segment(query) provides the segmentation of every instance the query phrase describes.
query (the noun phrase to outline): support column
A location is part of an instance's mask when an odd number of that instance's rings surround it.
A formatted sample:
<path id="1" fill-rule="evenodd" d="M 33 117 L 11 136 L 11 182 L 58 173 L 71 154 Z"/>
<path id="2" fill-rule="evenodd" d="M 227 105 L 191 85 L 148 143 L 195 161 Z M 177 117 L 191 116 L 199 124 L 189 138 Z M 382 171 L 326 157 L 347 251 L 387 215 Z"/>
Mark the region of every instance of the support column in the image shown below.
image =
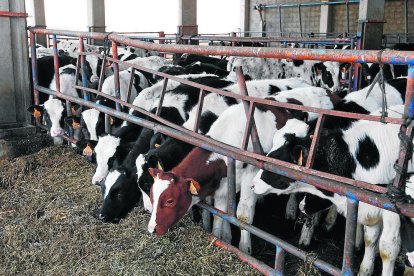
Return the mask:
<path id="1" fill-rule="evenodd" d="M 240 14 L 241 14 L 239 23 L 239 27 L 241 32 L 245 32 L 249 31 L 249 24 L 250 0 L 239 0 L 240 2 Z M 250 35 L 246 35 L 244 36 L 248 36 Z"/>
<path id="2" fill-rule="evenodd" d="M 181 35 L 194 35 L 198 34 L 197 15 L 197 1 L 195 0 L 179 0 L 179 20 L 178 33 Z"/>
<path id="3" fill-rule="evenodd" d="M 16 141 L 17 137 L 30 135 L 35 133 L 35 128 L 30 126 L 31 117 L 27 109 L 31 102 L 32 96 L 30 84 L 28 57 L 28 46 L 26 26 L 26 18 L 22 17 L 0 17 L 0 41 L 2 41 L 2 49 L 0 52 L 0 62 L 2 65 L 0 72 L 0 158 L 15 156 L 16 152 L 27 152 L 26 146 L 30 148 L 23 140 Z M 25 0 L 4 0 L 0 2 L 0 10 L 15 12 L 25 12 Z M 25 139 L 26 143 L 32 141 Z"/>
<path id="4" fill-rule="evenodd" d="M 323 5 L 321 6 L 320 17 L 320 28 L 319 32 L 322 33 L 328 33 L 332 32 L 333 26 L 332 17 L 332 6 L 330 5 Z M 330 0 L 326 1 L 324 2 L 330 2 Z"/>
<path id="5" fill-rule="evenodd" d="M 105 23 L 105 0 L 87 0 L 87 17 L 88 31 L 91 32 L 105 32 L 106 28 Z M 88 41 L 89 44 L 95 44 L 95 41 L 91 40 L 92 41 Z"/>
<path id="6" fill-rule="evenodd" d="M 46 28 L 45 11 L 45 9 L 44 0 L 29 0 L 31 1 L 27 1 L 28 5 L 27 9 L 33 11 L 33 18 L 32 16 L 33 24 L 34 26 Z M 47 47 L 47 36 L 45 35 L 37 35 L 37 43 Z"/>
<path id="7" fill-rule="evenodd" d="M 385 0 L 361 0 L 359 6 L 359 17 L 358 32 L 358 36 L 362 35 L 361 47 L 360 49 L 378 50 L 381 49 L 382 41 L 383 28 L 384 20 Z"/>

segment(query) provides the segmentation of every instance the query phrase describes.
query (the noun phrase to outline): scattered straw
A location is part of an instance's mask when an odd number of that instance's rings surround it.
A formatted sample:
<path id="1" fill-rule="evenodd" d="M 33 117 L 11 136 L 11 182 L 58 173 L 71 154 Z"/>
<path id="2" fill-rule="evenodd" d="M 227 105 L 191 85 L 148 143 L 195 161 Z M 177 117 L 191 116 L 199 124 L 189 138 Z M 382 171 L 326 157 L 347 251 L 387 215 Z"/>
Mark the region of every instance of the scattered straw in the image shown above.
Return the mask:
<path id="1" fill-rule="evenodd" d="M 118 224 L 106 224 L 95 219 L 101 200 L 100 191 L 90 183 L 93 167 L 71 149 L 60 147 L 49 147 L 35 154 L 14 159 L 10 161 L 0 161 L 0 275 L 253 275 L 258 274 L 249 266 L 241 262 L 233 255 L 209 244 L 206 233 L 187 217 L 162 238 L 150 235 L 147 231 L 148 214 L 137 208 L 125 219 Z"/>

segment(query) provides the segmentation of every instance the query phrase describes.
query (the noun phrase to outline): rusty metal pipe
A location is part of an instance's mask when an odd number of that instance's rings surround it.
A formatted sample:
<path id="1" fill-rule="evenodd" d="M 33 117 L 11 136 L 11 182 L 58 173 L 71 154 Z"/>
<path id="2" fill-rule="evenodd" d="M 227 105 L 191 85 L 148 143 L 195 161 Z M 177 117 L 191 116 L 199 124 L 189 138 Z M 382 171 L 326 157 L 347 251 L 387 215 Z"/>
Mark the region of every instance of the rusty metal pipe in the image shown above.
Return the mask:
<path id="1" fill-rule="evenodd" d="M 270 276 L 275 275 L 277 275 L 273 269 L 264 263 L 241 251 L 237 248 L 222 241 L 212 235 L 210 235 L 208 239 L 212 244 L 225 250 L 233 253 L 236 254 L 239 259 L 244 262 L 247 263 L 255 269 L 264 275 Z"/>
<path id="2" fill-rule="evenodd" d="M 247 223 L 238 220 L 237 218 L 230 216 L 223 212 L 204 203 L 198 203 L 198 207 L 199 206 L 209 211 L 213 214 L 227 221 L 240 228 L 248 231 L 252 234 L 274 245 L 278 245 L 287 252 L 303 260 L 307 257 L 307 253 L 304 251 L 288 243 L 283 240 L 260 229 Z M 320 259 L 316 259 L 313 264 L 320 269 L 333 275 L 342 275 L 340 269 L 333 266 Z"/>
<path id="3" fill-rule="evenodd" d="M 355 200 L 351 199 L 347 199 L 347 213 L 346 220 L 345 239 L 342 270 L 343 275 L 353 275 L 354 254 L 355 248 L 356 229 L 357 225 L 358 211 L 358 206 L 359 202 Z"/>
<path id="4" fill-rule="evenodd" d="M 376 63 L 380 62 L 386 64 L 405 65 L 403 64 L 414 65 L 414 53 L 407 51 L 385 51 L 381 53 L 377 50 L 344 50 L 322 49 L 302 49 L 296 48 L 292 49 L 276 48 L 246 47 L 207 46 L 187 45 L 177 45 L 150 43 L 127 38 L 116 34 L 111 34 L 87 32 L 75 32 L 36 28 L 29 28 L 30 31 L 39 34 L 60 34 L 74 36 L 81 36 L 94 39 L 103 39 L 108 36 L 108 38 L 119 43 L 139 48 L 161 52 L 180 53 L 185 53 L 203 55 L 236 56 L 245 56 L 267 58 L 294 59 L 299 60 L 313 60 L 328 61 L 347 62 Z"/>

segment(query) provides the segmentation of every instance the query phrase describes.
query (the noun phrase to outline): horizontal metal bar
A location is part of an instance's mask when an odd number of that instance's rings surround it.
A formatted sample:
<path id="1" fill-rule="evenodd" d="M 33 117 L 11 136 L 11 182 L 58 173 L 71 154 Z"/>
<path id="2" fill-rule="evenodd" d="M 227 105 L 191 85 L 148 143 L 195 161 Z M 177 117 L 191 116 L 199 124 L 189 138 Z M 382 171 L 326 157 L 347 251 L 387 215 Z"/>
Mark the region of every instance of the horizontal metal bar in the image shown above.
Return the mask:
<path id="1" fill-rule="evenodd" d="M 236 254 L 238 258 L 242 261 L 247 263 L 264 275 L 276 275 L 275 270 L 270 267 L 264 263 L 245 253 L 241 251 L 237 248 L 220 240 L 216 237 L 212 235 L 210 235 L 208 239 L 212 244 L 223 249 L 232 253 Z"/>
<path id="2" fill-rule="evenodd" d="M 179 39 L 186 40 L 195 40 L 218 41 L 241 42 L 297 42 L 305 43 L 306 42 L 318 44 L 329 42 L 336 44 L 350 44 L 350 38 L 313 38 L 309 37 L 301 38 L 291 38 L 269 37 L 233 37 L 211 36 L 183 36 Z"/>
<path id="3" fill-rule="evenodd" d="M 217 141 L 179 126 L 179 127 L 161 118 L 156 118 L 158 122 L 153 122 L 114 110 L 110 108 L 60 93 L 57 96 L 56 92 L 35 84 L 34 88 L 44 93 L 89 107 L 129 122 L 145 127 L 210 151 L 213 151 L 253 165 L 259 168 L 268 170 L 287 177 L 304 182 L 319 188 L 323 189 L 388 210 L 395 212 L 397 211 L 393 204 L 386 196 L 378 194 L 358 188 L 357 186 L 373 186 L 380 187 L 380 186 L 341 177 L 313 170 L 257 154 L 241 150 L 223 143 Z M 409 217 L 414 217 L 414 206 L 409 204 L 396 203 L 402 214 Z M 133 106 L 135 110 L 143 110 Z M 344 185 L 344 183 L 350 184 L 352 185 Z M 148 113 L 154 116 L 154 114 Z"/>
<path id="4" fill-rule="evenodd" d="M 330 2 L 326 1 L 317 2 L 303 3 L 297 3 L 277 4 L 258 5 L 253 8 L 258 9 L 259 9 L 280 8 L 278 7 L 285 8 L 296 7 L 299 5 L 302 7 L 311 7 L 327 5 L 343 5 L 348 3 L 351 4 L 358 4 L 361 2 L 358 0 L 350 0 L 346 1 L 334 1 Z"/>
<path id="5" fill-rule="evenodd" d="M 241 221 L 240 221 L 235 217 L 230 216 L 222 211 L 210 206 L 210 205 L 203 203 L 198 203 L 197 205 L 202 208 L 207 210 L 213 214 L 225 220 L 242 229 L 246 230 L 252 234 L 274 245 L 278 245 L 291 254 L 305 261 L 308 253 L 300 249 L 275 236 L 268 233 L 256 227 Z M 316 259 L 313 264 L 320 269 L 333 275 L 342 275 L 340 269 L 335 267 L 320 259 Z"/>
<path id="6" fill-rule="evenodd" d="M 216 46 L 180 45 L 161 44 L 151 43 L 135 40 L 114 34 L 87 32 L 80 32 L 56 30 L 37 28 L 29 28 L 30 31 L 39 34 L 51 34 L 75 36 L 82 36 L 86 38 L 97 39 L 102 39 L 107 38 L 116 42 L 139 48 L 155 51 L 177 53 L 185 53 L 203 55 L 236 56 L 243 56 L 267 58 L 274 58 L 304 60 L 337 61 L 338 62 L 380 63 L 398 65 L 409 64 L 414 65 L 414 52 L 402 51 L 354 50 L 318 49 L 304 49 L 294 48 L 290 49 L 267 47 L 238 47 Z"/>
<path id="7" fill-rule="evenodd" d="M 77 140 L 71 137 L 64 134 L 62 135 L 60 135 L 56 137 L 60 137 L 66 140 L 71 143 L 76 144 Z M 51 130 L 46 126 L 41 124 L 36 124 L 36 127 L 38 127 L 44 130 L 49 131 Z"/>
<path id="8" fill-rule="evenodd" d="M 147 72 L 185 84 L 201 89 L 221 95 L 240 100 L 251 102 L 268 106 L 273 106 L 309 112 L 312 112 L 326 115 L 342 117 L 354 119 L 381 122 L 381 116 L 368 115 L 364 114 L 352 113 L 341 111 L 330 110 L 300 105 L 293 104 L 258 98 L 230 92 L 219 89 L 214 88 L 207 86 L 174 76 L 136 65 L 128 62 L 121 61 L 108 57 L 107 56 L 107 60 L 123 65 L 138 69 Z M 388 123 L 399 124 L 403 123 L 401 118 L 385 117 L 384 122 Z M 74 87 L 80 89 L 86 89 L 82 87 Z M 89 90 L 87 91 L 94 92 Z"/>
<path id="9" fill-rule="evenodd" d="M 28 14 L 23 12 L 16 12 L 4 11 L 0 11 L 0 17 L 28 17 Z"/>

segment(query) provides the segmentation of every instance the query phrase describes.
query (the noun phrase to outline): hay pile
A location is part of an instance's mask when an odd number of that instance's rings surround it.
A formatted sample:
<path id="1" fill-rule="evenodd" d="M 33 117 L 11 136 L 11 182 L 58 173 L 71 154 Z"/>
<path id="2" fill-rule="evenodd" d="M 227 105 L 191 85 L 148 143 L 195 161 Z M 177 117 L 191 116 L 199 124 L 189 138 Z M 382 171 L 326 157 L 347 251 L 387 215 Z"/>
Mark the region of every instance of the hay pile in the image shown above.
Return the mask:
<path id="1" fill-rule="evenodd" d="M 18 158 L 10 161 L 0 161 L 0 275 L 135 275 L 253 275 L 258 274 L 249 266 L 242 263 L 233 255 L 210 244 L 207 240 L 207 234 L 186 218 L 170 232 L 162 238 L 150 235 L 146 228 L 150 216 L 137 208 L 124 220 L 117 224 L 106 224 L 95 219 L 101 200 L 100 190 L 90 183 L 93 167 L 71 149 L 60 147 L 49 147 L 35 154 Z"/>

